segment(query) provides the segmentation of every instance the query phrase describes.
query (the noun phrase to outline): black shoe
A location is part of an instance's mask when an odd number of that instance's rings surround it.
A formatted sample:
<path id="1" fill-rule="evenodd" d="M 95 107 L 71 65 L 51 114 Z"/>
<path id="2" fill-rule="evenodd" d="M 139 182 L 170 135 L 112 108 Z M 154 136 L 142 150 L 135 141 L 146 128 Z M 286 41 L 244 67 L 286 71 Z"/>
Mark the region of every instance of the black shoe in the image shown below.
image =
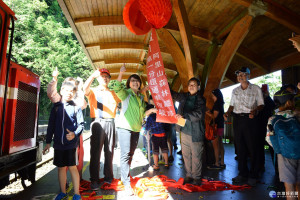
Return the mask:
<path id="1" fill-rule="evenodd" d="M 182 155 L 182 151 L 181 150 L 177 152 L 177 154 Z"/>
<path id="2" fill-rule="evenodd" d="M 106 183 L 111 184 L 111 183 L 113 179 L 108 178 L 104 178 L 104 183 Z"/>
<path id="3" fill-rule="evenodd" d="M 184 180 L 183 184 L 189 183 L 193 183 L 194 179 L 190 177 L 185 177 Z"/>
<path id="4" fill-rule="evenodd" d="M 174 150 L 177 150 L 178 148 L 178 146 L 176 145 L 174 145 Z"/>
<path id="5" fill-rule="evenodd" d="M 195 180 L 191 183 L 194 185 L 196 185 L 201 186 L 202 184 L 202 180 L 200 179 L 193 179 Z"/>
<path id="6" fill-rule="evenodd" d="M 169 156 L 168 158 L 168 162 L 172 163 L 174 161 L 174 157 L 173 156 Z"/>
<path id="7" fill-rule="evenodd" d="M 232 181 L 235 183 L 239 183 L 247 180 L 247 178 L 239 175 L 234 178 L 232 178 Z"/>
<path id="8" fill-rule="evenodd" d="M 90 186 L 91 190 L 99 190 L 100 186 L 97 181 L 92 181 Z"/>
<path id="9" fill-rule="evenodd" d="M 248 181 L 248 185 L 251 185 L 249 186 L 255 187 L 257 182 L 258 181 L 254 178 L 249 178 Z"/>
<path id="10" fill-rule="evenodd" d="M 221 166 L 211 165 L 206 167 L 209 169 L 214 169 L 218 170 L 222 169 Z"/>

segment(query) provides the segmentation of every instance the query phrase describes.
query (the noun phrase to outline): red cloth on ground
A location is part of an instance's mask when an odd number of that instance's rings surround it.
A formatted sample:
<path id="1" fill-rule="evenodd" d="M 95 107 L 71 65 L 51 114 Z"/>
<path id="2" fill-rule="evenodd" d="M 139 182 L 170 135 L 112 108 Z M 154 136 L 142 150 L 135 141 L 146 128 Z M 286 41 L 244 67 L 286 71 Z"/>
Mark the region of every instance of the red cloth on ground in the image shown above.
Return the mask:
<path id="1" fill-rule="evenodd" d="M 131 186 L 135 194 L 136 195 L 141 198 L 152 198 L 167 199 L 169 194 L 165 191 L 170 187 L 177 188 L 184 190 L 188 192 L 198 192 L 211 191 L 234 190 L 239 190 L 252 188 L 247 185 L 234 185 L 226 183 L 222 181 L 210 181 L 206 179 L 202 179 L 202 185 L 200 186 L 195 185 L 191 184 L 187 184 L 183 185 L 183 178 L 181 178 L 177 181 L 170 179 L 164 175 L 158 175 L 160 176 L 155 176 L 151 178 L 150 177 L 144 178 L 140 178 L 136 177 L 131 179 Z M 94 191 L 90 193 L 86 191 L 90 190 L 90 181 L 82 181 L 80 184 L 80 191 L 83 200 L 86 199 L 98 199 L 102 196 L 97 195 Z M 104 183 L 101 187 L 101 189 L 108 190 L 112 190 L 119 191 L 124 190 L 124 186 L 121 183 L 121 181 L 117 179 L 113 179 L 112 184 Z M 101 183 L 104 179 L 99 179 Z"/>

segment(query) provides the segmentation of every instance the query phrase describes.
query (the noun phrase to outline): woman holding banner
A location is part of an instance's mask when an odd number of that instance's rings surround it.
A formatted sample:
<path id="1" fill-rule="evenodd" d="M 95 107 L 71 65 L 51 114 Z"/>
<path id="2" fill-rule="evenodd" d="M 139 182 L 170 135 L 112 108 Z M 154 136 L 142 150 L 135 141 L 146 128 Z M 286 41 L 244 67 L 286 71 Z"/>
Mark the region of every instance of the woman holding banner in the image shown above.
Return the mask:
<path id="1" fill-rule="evenodd" d="M 206 102 L 204 97 L 200 93 L 200 81 L 196 78 L 191 78 L 188 83 L 188 93 L 178 93 L 171 91 L 173 100 L 179 102 L 178 113 L 176 116 L 179 121 L 182 117 L 186 123 L 182 126 L 176 125 L 176 130 L 181 132 L 181 141 L 182 153 L 184 161 L 186 172 L 186 176 L 184 179 L 184 183 L 191 183 L 197 185 L 201 185 L 202 171 L 202 156 L 204 148 L 204 143 L 205 127 L 204 122 L 205 116 Z"/>
<path id="2" fill-rule="evenodd" d="M 156 109 L 151 109 L 145 112 L 146 105 L 144 101 L 144 96 L 140 92 L 141 81 L 140 77 L 136 74 L 132 74 L 128 79 L 126 83 L 126 88 L 122 87 L 121 83 L 123 74 L 126 70 L 125 65 L 123 65 L 120 70 L 118 78 L 115 85 L 114 84 L 113 89 L 118 97 L 122 102 L 122 108 L 116 124 L 119 142 L 121 151 L 120 155 L 121 179 L 125 187 L 125 190 L 128 195 L 133 195 L 132 190 L 130 184 L 130 167 L 134 152 L 137 146 L 139 137 L 139 133 L 141 129 L 144 116 L 156 112 Z"/>

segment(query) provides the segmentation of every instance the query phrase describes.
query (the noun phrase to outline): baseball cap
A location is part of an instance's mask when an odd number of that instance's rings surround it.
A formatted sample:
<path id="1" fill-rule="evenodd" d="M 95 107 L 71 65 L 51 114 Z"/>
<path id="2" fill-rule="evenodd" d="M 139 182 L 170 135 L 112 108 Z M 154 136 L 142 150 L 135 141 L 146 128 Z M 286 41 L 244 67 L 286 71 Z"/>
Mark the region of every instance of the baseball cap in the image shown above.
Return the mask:
<path id="1" fill-rule="evenodd" d="M 109 70 L 105 68 L 101 68 L 100 70 L 99 68 L 100 74 L 105 73 L 106 73 L 111 77 Z"/>
<path id="2" fill-rule="evenodd" d="M 245 73 L 250 74 L 250 69 L 246 67 L 242 67 L 242 68 L 236 71 L 235 72 L 236 76 L 237 75 L 241 72 Z"/>
<path id="3" fill-rule="evenodd" d="M 296 95 L 286 90 L 282 90 L 282 89 L 278 91 L 274 94 L 274 101 L 277 107 L 281 107 L 280 106 L 285 104 L 288 100 L 292 100 L 294 97 Z"/>

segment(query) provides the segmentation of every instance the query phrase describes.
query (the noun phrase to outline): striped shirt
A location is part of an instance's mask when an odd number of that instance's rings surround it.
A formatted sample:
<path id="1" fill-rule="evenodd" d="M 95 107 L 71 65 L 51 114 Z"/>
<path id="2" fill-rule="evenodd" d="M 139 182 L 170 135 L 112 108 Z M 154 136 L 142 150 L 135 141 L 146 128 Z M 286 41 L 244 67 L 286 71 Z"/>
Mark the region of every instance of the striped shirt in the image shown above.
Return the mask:
<path id="1" fill-rule="evenodd" d="M 95 88 L 90 90 L 90 92 L 87 96 L 89 102 L 90 108 L 90 117 L 93 118 L 115 118 L 117 106 L 121 101 L 120 100 L 116 95 L 114 91 L 111 91 L 107 89 L 106 89 Z"/>

